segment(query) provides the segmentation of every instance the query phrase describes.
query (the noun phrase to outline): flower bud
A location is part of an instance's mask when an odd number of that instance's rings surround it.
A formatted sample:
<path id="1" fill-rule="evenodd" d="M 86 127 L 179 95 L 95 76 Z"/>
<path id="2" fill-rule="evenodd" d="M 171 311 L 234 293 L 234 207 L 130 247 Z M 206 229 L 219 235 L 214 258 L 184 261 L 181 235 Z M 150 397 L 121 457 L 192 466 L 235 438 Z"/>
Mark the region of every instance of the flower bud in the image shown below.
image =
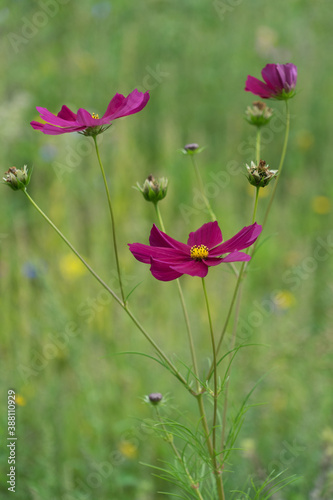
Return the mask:
<path id="1" fill-rule="evenodd" d="M 270 170 L 268 165 L 266 165 L 266 161 L 260 160 L 259 164 L 257 167 L 253 161 L 251 161 L 251 166 L 246 165 L 248 176 L 247 175 L 250 184 L 256 187 L 264 187 L 268 185 L 271 180 L 277 176 L 277 170 Z"/>
<path id="2" fill-rule="evenodd" d="M 186 145 L 185 144 L 184 148 L 179 150 L 181 152 L 186 155 L 192 155 L 200 153 L 206 148 L 204 147 L 198 147 L 200 146 L 196 143 L 191 143 Z"/>
<path id="3" fill-rule="evenodd" d="M 137 188 L 143 195 L 146 200 L 154 203 L 154 204 L 166 197 L 168 185 L 168 179 L 163 177 L 156 180 L 152 175 L 149 175 L 141 187 L 137 182 Z"/>
<path id="4" fill-rule="evenodd" d="M 156 405 L 158 405 L 161 401 L 163 399 L 163 395 L 160 393 L 152 393 L 148 395 L 148 398 L 151 404 Z"/>
<path id="5" fill-rule="evenodd" d="M 251 108 L 249 105 L 245 113 L 245 118 L 249 124 L 259 127 L 266 125 L 272 117 L 273 113 L 273 109 L 269 108 L 264 102 L 260 101 L 254 101 Z"/>
<path id="6" fill-rule="evenodd" d="M 18 169 L 15 167 L 10 167 L 8 171 L 4 175 L 3 179 L 5 184 L 12 188 L 14 190 L 19 190 L 24 189 L 29 184 L 32 170 L 28 171 L 26 164 L 23 169 Z"/>

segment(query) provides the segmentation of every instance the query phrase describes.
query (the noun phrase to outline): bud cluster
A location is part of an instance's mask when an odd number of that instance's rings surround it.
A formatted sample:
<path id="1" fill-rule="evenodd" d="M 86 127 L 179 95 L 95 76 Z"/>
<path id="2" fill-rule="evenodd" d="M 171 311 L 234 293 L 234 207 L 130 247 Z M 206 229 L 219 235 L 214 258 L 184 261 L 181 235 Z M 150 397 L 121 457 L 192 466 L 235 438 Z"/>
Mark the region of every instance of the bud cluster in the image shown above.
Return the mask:
<path id="1" fill-rule="evenodd" d="M 143 195 L 146 200 L 154 203 L 154 204 L 166 197 L 168 185 L 168 179 L 164 177 L 157 179 L 154 178 L 153 175 L 149 175 L 141 187 L 137 182 L 137 188 Z"/>
<path id="2" fill-rule="evenodd" d="M 246 164 L 248 176 L 247 175 L 250 184 L 256 187 L 264 187 L 268 185 L 271 180 L 277 176 L 277 170 L 270 170 L 269 167 L 264 160 L 260 160 L 258 167 L 252 160 L 250 166 Z"/>

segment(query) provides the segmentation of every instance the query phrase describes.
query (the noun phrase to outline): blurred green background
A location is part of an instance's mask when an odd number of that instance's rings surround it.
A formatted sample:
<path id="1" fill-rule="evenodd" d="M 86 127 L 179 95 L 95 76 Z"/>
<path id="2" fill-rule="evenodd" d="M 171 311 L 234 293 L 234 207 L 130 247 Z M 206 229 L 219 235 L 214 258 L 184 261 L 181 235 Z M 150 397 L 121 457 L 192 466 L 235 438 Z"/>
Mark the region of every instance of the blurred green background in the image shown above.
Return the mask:
<path id="1" fill-rule="evenodd" d="M 135 88 L 151 91 L 151 99 L 143 112 L 117 121 L 101 138 L 100 150 L 112 192 L 126 292 L 142 281 L 131 297 L 132 308 L 169 355 L 189 363 L 186 334 L 174 284 L 157 282 L 128 252 L 127 242 L 146 242 L 154 217 L 153 208 L 131 187 L 151 173 L 169 177 L 169 195 L 160 205 L 167 231 L 180 241 L 210 218 L 197 201 L 195 179 L 189 160 L 176 150 L 192 141 L 208 147 L 197 159 L 225 239 L 250 222 L 253 194 L 240 167 L 254 158 L 254 132 L 243 118 L 244 109 L 256 98 L 243 90 L 248 73 L 258 77 L 267 62 L 292 62 L 298 66 L 298 95 L 291 101 L 292 125 L 286 165 L 266 231 L 267 240 L 257 253 L 243 291 L 239 341 L 264 344 L 239 351 L 231 375 L 230 418 L 259 377 L 266 375 L 249 402 L 266 404 L 250 409 L 238 439 L 228 477 L 228 489 L 242 487 L 249 473 L 257 480 L 275 470 L 300 475 L 299 481 L 275 499 L 329 499 L 333 498 L 332 279 L 333 228 L 332 223 L 332 108 L 333 70 L 331 53 L 333 18 L 330 1 L 284 0 L 274 3 L 263 0 L 179 1 L 14 0 L 0 3 L 0 46 L 2 69 L 0 84 L 0 130 L 3 172 L 13 165 L 35 167 L 29 192 L 108 283 L 117 289 L 108 212 L 101 178 L 91 139 L 78 135 L 46 136 L 33 130 L 28 123 L 37 118 L 36 105 L 57 113 L 63 104 L 101 114 L 116 91 L 126 95 Z M 195 422 L 195 404 L 169 374 L 145 358 L 113 355 L 128 349 L 151 353 L 151 349 L 117 306 L 71 256 L 68 249 L 22 195 L 3 187 L 1 193 L 0 253 L 1 319 L 1 498 L 7 498 L 7 389 L 14 388 L 19 396 L 17 408 L 17 500 L 149 500 L 163 498 L 157 491 L 180 492 L 157 478 L 141 462 L 156 464 L 170 458 L 168 446 L 151 434 L 141 422 L 152 417 L 151 409 L 142 403 L 143 395 L 156 391 L 169 394 L 170 407 L 177 407 Z M 210 351 L 200 280 L 184 277 L 182 281 L 190 308 L 196 346 L 202 355 L 201 371 L 205 369 Z M 217 331 L 222 326 L 235 281 L 225 265 L 210 271 L 207 282 Z M 279 126 L 264 135 L 262 158 L 277 169 L 283 140 L 283 103 L 271 102 Z M 260 223 L 268 200 L 261 197 L 257 219 Z"/>

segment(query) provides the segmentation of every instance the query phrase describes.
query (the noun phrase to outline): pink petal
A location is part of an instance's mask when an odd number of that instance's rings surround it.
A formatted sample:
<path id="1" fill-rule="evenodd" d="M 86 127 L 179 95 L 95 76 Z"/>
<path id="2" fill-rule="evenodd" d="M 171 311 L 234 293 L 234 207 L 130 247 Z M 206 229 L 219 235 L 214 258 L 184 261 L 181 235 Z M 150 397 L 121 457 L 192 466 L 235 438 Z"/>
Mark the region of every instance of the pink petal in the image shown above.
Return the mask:
<path id="1" fill-rule="evenodd" d="M 293 90 L 295 88 L 297 79 L 297 67 L 294 65 L 290 63 L 283 65 L 277 65 L 277 71 L 278 71 L 283 82 L 283 88 L 287 91 Z"/>
<path id="2" fill-rule="evenodd" d="M 36 121 L 31 121 L 30 124 L 33 128 L 33 129 L 42 131 L 44 124 L 40 123 Z"/>
<path id="3" fill-rule="evenodd" d="M 234 252 L 231 252 L 231 253 L 222 259 L 224 260 L 222 261 L 227 262 L 246 261 L 250 261 L 251 259 L 250 255 L 246 254 L 242 252 L 236 252 L 238 251 Z"/>
<path id="4" fill-rule="evenodd" d="M 194 245 L 204 245 L 211 248 L 217 245 L 222 242 L 222 234 L 217 222 L 217 221 L 207 223 L 202 226 L 196 231 L 190 233 L 187 244 L 191 247 Z"/>
<path id="5" fill-rule="evenodd" d="M 77 123 L 84 125 L 87 127 L 96 127 L 104 125 L 110 123 L 110 119 L 108 118 L 93 118 L 90 113 L 86 110 L 82 108 L 81 107 L 78 111 L 77 116 Z"/>
<path id="6" fill-rule="evenodd" d="M 65 105 L 63 105 L 60 111 L 56 116 L 67 121 L 76 121 L 76 119 L 77 115 L 73 112 Z"/>
<path id="7" fill-rule="evenodd" d="M 154 247 L 165 247 L 177 249 L 187 256 L 190 256 L 190 249 L 187 245 L 172 238 L 165 233 L 159 230 L 155 224 L 154 224 L 151 231 L 149 239 L 150 245 Z"/>
<path id="8" fill-rule="evenodd" d="M 210 267 L 212 266 L 216 266 L 224 262 L 224 258 L 220 258 L 216 257 L 212 258 L 209 257 L 204 261 L 206 265 Z"/>
<path id="9" fill-rule="evenodd" d="M 170 264 L 176 263 L 174 264 L 180 263 L 184 261 L 184 256 L 176 250 L 172 248 L 158 247 L 154 247 L 146 245 L 139 243 L 128 244 L 131 252 L 138 261 L 145 263 L 150 263 L 151 258 L 154 258 Z"/>
<path id="10" fill-rule="evenodd" d="M 206 276 L 208 272 L 208 268 L 204 261 L 196 261 L 192 259 L 190 259 L 186 262 L 184 262 L 181 264 L 169 266 L 172 267 L 170 268 L 182 274 L 187 274 L 191 276 L 205 277 Z"/>
<path id="11" fill-rule="evenodd" d="M 151 261 L 151 266 L 150 270 L 153 276 L 157 279 L 163 281 L 170 281 L 178 278 L 183 275 L 182 274 L 174 270 L 169 266 L 166 264 L 152 258 Z"/>
<path id="12" fill-rule="evenodd" d="M 113 115 L 122 105 L 124 101 L 126 99 L 124 95 L 117 93 L 112 99 L 109 104 L 106 111 L 103 116 L 103 118 Z"/>
<path id="13" fill-rule="evenodd" d="M 285 81 L 285 76 L 283 66 L 284 65 L 268 64 L 263 69 L 261 73 L 264 80 L 267 84 L 273 91 L 274 93 L 278 93 L 282 91 L 284 87 Z"/>
<path id="14" fill-rule="evenodd" d="M 245 90 L 246 91 L 248 91 L 263 98 L 268 98 L 272 97 L 272 91 L 266 84 L 262 82 L 258 79 L 249 75 L 248 76 L 246 81 Z"/>
<path id="15" fill-rule="evenodd" d="M 45 108 L 40 107 L 36 107 L 36 108 L 40 115 L 42 119 L 49 123 L 53 125 L 60 126 L 71 126 L 72 124 L 72 120 L 62 119 L 61 117 L 57 116 L 56 116 L 50 112 Z"/>
<path id="16" fill-rule="evenodd" d="M 242 250 L 248 247 L 253 244 L 261 232 L 263 227 L 255 223 L 251 225 L 246 227 L 245 227 L 234 236 L 220 245 L 211 250 L 209 254 L 211 257 L 216 256 L 235 251 Z"/>
<path id="17" fill-rule="evenodd" d="M 285 68 L 287 82 L 290 86 L 291 88 L 295 88 L 297 81 L 297 66 L 291 63 L 287 63 L 285 66 L 286 70 Z"/>
<path id="18" fill-rule="evenodd" d="M 125 116 L 127 116 L 138 112 L 144 108 L 149 100 L 149 92 L 143 93 L 136 89 L 130 94 L 119 104 L 123 96 L 119 95 L 118 100 L 111 104 L 112 100 L 109 104 L 107 111 L 102 118 L 108 118 L 112 120 Z M 108 111 L 110 106 L 111 112 Z"/>
<path id="19" fill-rule="evenodd" d="M 63 127 L 63 128 L 55 126 L 48 124 L 42 124 L 41 123 L 42 127 L 38 129 L 41 130 L 44 134 L 51 135 L 60 135 L 65 133 L 78 132 L 85 129 L 86 128 L 85 126 Z M 34 124 L 33 126 L 32 124 L 33 128 L 35 128 Z M 35 123 L 37 122 L 33 122 L 31 123 Z"/>

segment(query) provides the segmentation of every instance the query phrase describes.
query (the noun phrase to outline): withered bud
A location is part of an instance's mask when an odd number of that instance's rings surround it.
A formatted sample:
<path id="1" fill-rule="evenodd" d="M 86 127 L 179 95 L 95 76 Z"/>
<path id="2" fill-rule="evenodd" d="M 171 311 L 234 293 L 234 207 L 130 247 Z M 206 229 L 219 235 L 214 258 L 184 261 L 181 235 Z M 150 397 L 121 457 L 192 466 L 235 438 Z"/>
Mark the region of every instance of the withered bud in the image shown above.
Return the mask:
<path id="1" fill-rule="evenodd" d="M 269 122 L 272 117 L 273 113 L 273 109 L 269 108 L 264 102 L 260 101 L 254 101 L 252 105 L 247 107 L 245 114 L 245 118 L 247 122 L 258 127 L 264 126 Z"/>
<path id="2" fill-rule="evenodd" d="M 26 165 L 22 169 L 18 169 L 14 166 L 9 168 L 7 172 L 5 172 L 3 179 L 4 183 L 10 187 L 14 190 L 18 190 L 25 189 L 28 184 L 29 184 L 31 175 L 31 169 L 29 172 Z"/>
<path id="3" fill-rule="evenodd" d="M 248 173 L 247 177 L 251 185 L 258 187 L 264 187 L 268 185 L 271 180 L 277 176 L 277 170 L 270 170 L 269 167 L 264 160 L 260 160 L 258 167 L 252 160 L 250 166 L 246 164 L 247 172 Z"/>

